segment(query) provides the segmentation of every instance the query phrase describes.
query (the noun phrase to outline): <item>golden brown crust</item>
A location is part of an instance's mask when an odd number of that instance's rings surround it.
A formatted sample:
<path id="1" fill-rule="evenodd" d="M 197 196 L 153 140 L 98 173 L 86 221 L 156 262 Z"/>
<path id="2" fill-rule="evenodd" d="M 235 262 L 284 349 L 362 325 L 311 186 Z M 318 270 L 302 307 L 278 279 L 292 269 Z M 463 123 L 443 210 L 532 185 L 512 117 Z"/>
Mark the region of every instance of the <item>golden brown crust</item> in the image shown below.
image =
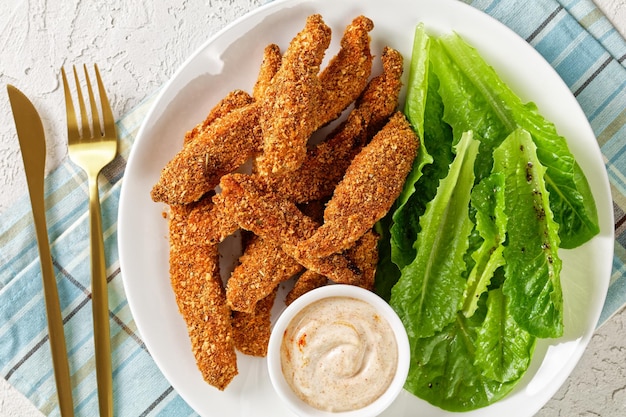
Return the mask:
<path id="1" fill-rule="evenodd" d="M 334 130 L 325 141 L 308 151 L 306 159 L 300 168 L 294 172 L 281 175 L 266 176 L 258 181 L 264 181 L 271 192 L 282 194 L 298 204 L 322 199 L 331 196 L 337 184 L 343 177 L 354 157 L 396 110 L 401 86 L 402 66 L 402 56 L 396 51 L 387 47 L 382 57 L 383 72 L 370 81 L 345 121 Z"/>
<path id="2" fill-rule="evenodd" d="M 206 130 L 208 126 L 232 111 L 241 108 L 250 104 L 255 100 L 245 91 L 237 89 L 229 93 L 216 105 L 210 110 L 205 120 L 197 125 L 191 130 L 185 134 L 183 146 L 184 145 L 193 140 L 202 132 Z"/>
<path id="3" fill-rule="evenodd" d="M 275 44 L 265 46 L 263 58 L 257 79 L 254 86 L 252 95 L 256 101 L 262 101 L 266 91 L 281 65 L 282 58 L 279 46 Z"/>
<path id="4" fill-rule="evenodd" d="M 354 159 L 341 182 L 337 186 L 324 212 L 324 223 L 311 238 L 298 244 L 298 250 L 313 257 L 326 257 L 334 253 L 342 252 L 350 247 L 368 230 L 387 213 L 400 193 L 406 177 L 411 169 L 419 144 L 419 140 L 403 114 L 399 112 L 394 115 L 380 132 L 376 134 L 372 140 Z"/>
<path id="5" fill-rule="evenodd" d="M 222 192 L 215 196 L 215 200 L 223 200 L 218 204 L 223 204 L 230 218 L 234 219 L 242 229 L 248 230 L 259 236 L 266 238 L 281 245 L 286 243 L 293 244 L 311 235 L 319 225 L 301 212 L 293 202 L 276 194 L 266 192 L 260 188 L 254 177 L 248 175 L 235 173 L 223 176 L 220 182 Z"/>
<path id="6" fill-rule="evenodd" d="M 373 290 L 376 270 L 378 259 L 378 251 L 377 247 L 379 237 L 372 229 L 363 235 L 353 246 L 346 251 L 346 257 L 350 259 L 361 272 L 361 282 L 356 285 L 369 290 Z M 324 276 L 312 271 L 307 270 L 300 275 L 295 282 L 294 286 L 287 295 L 285 301 L 287 306 L 304 294 L 315 289 L 323 286 L 328 283 L 328 279 Z"/>
<path id="7" fill-rule="evenodd" d="M 222 391 L 238 373 L 236 354 L 232 337 L 231 312 L 226 302 L 225 292 L 219 272 L 218 245 L 208 246 L 189 245 L 186 241 L 186 234 L 188 223 L 188 217 L 191 207 L 173 206 L 170 210 L 169 232 L 170 236 L 170 280 L 180 312 L 186 323 L 193 353 L 198 367 L 206 381 Z"/>
<path id="8" fill-rule="evenodd" d="M 186 240 L 187 239 L 188 244 L 210 246 L 218 244 L 231 235 L 238 229 L 238 225 L 224 214 L 221 207 L 213 203 L 212 199 L 212 195 L 208 194 L 201 198 L 198 202 L 188 205 L 190 208 Z"/>
<path id="9" fill-rule="evenodd" d="M 307 270 L 302 273 L 295 282 L 293 287 L 286 296 L 285 304 L 289 305 L 298 298 L 308 292 L 325 285 L 328 283 L 328 279 L 324 276 L 312 271 Z"/>
<path id="10" fill-rule="evenodd" d="M 279 283 L 289 279 L 302 270 L 300 264 L 285 254 L 280 245 L 253 235 L 240 259 L 239 265 L 235 268 L 227 283 L 226 290 L 228 303 L 233 310 L 250 313 L 254 312 L 257 302 L 268 296 L 277 287 Z"/>
<path id="11" fill-rule="evenodd" d="M 370 40 L 369 33 L 374 27 L 373 21 L 364 16 L 357 16 L 345 29 L 340 44 L 340 50 L 330 61 L 328 65 L 323 69 L 319 76 L 323 96 L 320 103 L 319 114 L 319 124 L 323 125 L 337 118 L 361 93 L 367 84 L 371 73 L 373 58 L 370 49 Z"/>
<path id="12" fill-rule="evenodd" d="M 378 247 L 379 235 L 372 230 L 369 230 L 350 248 L 346 252 L 346 257 L 350 259 L 360 270 L 362 279 L 358 286 L 370 290 L 374 290 L 375 275 L 378 262 Z"/>
<path id="13" fill-rule="evenodd" d="M 382 65 L 383 69 L 380 75 L 372 79 L 368 86 L 361 96 L 356 100 L 355 105 L 368 120 L 368 137 L 372 137 L 375 134 L 387 123 L 389 116 L 391 116 L 397 108 L 398 104 L 398 99 L 402 84 L 401 78 L 403 73 L 403 56 L 396 50 L 389 47 L 385 47 L 381 56 Z"/>
<path id="14" fill-rule="evenodd" d="M 245 354 L 264 358 L 267 354 L 269 340 L 271 332 L 271 312 L 277 293 L 278 287 L 275 287 L 267 296 L 256 303 L 255 307 L 251 313 L 236 311 L 233 314 L 233 333 L 234 343 L 237 349 Z"/>
<path id="15" fill-rule="evenodd" d="M 220 183 L 222 191 L 216 198 L 222 199 L 229 214 L 239 225 L 243 229 L 251 231 L 257 235 L 281 245 L 282 249 L 305 268 L 321 274 L 336 282 L 341 283 L 353 284 L 361 281 L 360 271 L 346 258 L 340 254 L 335 254 L 322 258 L 311 257 L 305 252 L 297 251 L 297 244 L 312 235 L 319 225 L 301 212 L 294 203 L 278 195 L 264 192 L 258 188 L 254 181 L 249 175 L 237 174 L 231 174 L 223 177 Z"/>
<path id="16" fill-rule="evenodd" d="M 306 155 L 306 144 L 311 134 L 318 128 L 317 111 L 320 105 L 321 85 L 318 77 L 320 65 L 330 42 L 331 31 L 319 14 L 308 16 L 305 28 L 294 37 L 284 54 L 281 65 L 265 92 L 261 105 L 260 123 L 263 133 L 263 154 L 257 161 L 259 171 L 268 174 L 293 171 L 300 166 Z"/>
<path id="17" fill-rule="evenodd" d="M 258 122 L 259 113 L 257 104 L 252 104 L 233 110 L 211 124 L 178 152 L 162 171 L 159 180 L 150 193 L 152 198 L 155 202 L 164 202 L 170 204 L 186 204 L 197 201 L 205 194 L 213 190 L 219 182 L 220 177 L 237 169 L 253 155 L 261 151 L 262 137 Z"/>

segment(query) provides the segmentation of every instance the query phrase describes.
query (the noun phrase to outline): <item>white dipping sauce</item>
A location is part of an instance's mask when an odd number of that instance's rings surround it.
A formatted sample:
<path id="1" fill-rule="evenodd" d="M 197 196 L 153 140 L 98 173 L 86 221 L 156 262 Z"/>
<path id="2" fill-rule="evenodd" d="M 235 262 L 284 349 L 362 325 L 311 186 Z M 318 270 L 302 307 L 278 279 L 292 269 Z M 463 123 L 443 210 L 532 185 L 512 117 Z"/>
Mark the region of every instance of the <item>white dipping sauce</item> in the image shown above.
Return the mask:
<path id="1" fill-rule="evenodd" d="M 294 317 L 285 330 L 281 346 L 281 360 L 282 372 L 293 391 L 304 401 L 310 405 L 321 410 L 336 412 L 354 410 L 367 406 L 384 393 L 390 384 L 395 374 L 398 360 L 396 340 L 392 329 L 387 321 L 369 303 L 349 297 L 331 297 L 319 300 L 306 307 Z"/>

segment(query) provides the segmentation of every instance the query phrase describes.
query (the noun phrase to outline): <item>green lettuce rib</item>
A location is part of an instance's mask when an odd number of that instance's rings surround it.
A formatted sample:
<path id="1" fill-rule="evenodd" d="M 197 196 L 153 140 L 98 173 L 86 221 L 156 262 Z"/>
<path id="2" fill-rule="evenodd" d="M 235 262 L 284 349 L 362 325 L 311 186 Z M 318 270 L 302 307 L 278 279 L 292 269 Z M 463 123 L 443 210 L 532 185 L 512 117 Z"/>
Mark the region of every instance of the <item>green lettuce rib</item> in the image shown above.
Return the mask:
<path id="1" fill-rule="evenodd" d="M 470 131 L 462 137 L 457 147 L 457 155 L 451 165 L 448 176 L 441 181 L 436 197 L 427 205 L 425 213 L 420 219 L 421 232 L 417 238 L 417 255 L 413 262 L 402 269 L 402 274 L 397 284 L 392 288 L 390 304 L 399 313 L 411 340 L 415 341 L 417 338 L 431 336 L 452 321 L 458 309 L 465 286 L 465 281 L 462 275 L 466 267 L 463 257 L 468 247 L 468 237 L 473 227 L 468 211 L 471 190 L 474 184 L 473 168 L 478 149 L 479 142 L 473 139 Z"/>
<path id="2" fill-rule="evenodd" d="M 476 230 L 482 238 L 481 246 L 471 254 L 474 264 L 468 277 L 463 301 L 462 312 L 468 317 L 474 314 L 481 295 L 486 291 L 497 268 L 505 264 L 503 254 L 506 235 L 507 218 L 505 212 L 504 189 L 504 174 L 492 174 L 492 175 L 484 179 L 473 188 L 471 197 L 472 205 L 476 211 Z"/>

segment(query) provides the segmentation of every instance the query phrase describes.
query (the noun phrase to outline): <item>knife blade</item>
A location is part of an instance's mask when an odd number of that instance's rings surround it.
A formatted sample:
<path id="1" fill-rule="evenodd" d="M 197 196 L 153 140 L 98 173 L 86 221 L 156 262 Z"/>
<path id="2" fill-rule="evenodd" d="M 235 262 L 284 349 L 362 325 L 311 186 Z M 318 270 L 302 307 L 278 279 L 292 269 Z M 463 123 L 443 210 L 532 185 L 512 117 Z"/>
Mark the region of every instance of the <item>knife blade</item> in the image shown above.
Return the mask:
<path id="1" fill-rule="evenodd" d="M 39 252 L 41 268 L 46 312 L 54 373 L 60 412 L 63 417 L 69 417 L 73 416 L 72 388 L 60 304 L 48 238 L 45 214 L 44 189 L 46 146 L 44 130 L 40 117 L 32 103 L 22 92 L 12 85 L 7 87 L 24 165 L 34 221 Z"/>

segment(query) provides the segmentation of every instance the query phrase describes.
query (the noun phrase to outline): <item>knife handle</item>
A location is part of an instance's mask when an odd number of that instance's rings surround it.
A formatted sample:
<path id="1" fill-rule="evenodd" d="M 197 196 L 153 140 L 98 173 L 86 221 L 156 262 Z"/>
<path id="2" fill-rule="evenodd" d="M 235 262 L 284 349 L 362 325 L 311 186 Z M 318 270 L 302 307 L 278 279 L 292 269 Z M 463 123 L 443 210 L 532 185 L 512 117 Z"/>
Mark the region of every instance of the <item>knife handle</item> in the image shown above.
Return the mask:
<path id="1" fill-rule="evenodd" d="M 62 316 L 56 280 L 52 262 L 47 230 L 44 201 L 42 191 L 41 196 L 31 194 L 31 201 L 42 272 L 42 278 L 51 352 L 60 411 L 62 417 L 73 417 L 72 385 L 70 376 L 67 351 L 65 341 Z"/>
<path id="2" fill-rule="evenodd" d="M 108 299 L 108 292 L 101 216 L 101 212 L 97 180 L 98 174 L 88 176 L 89 194 L 90 239 L 91 255 L 92 283 L 92 296 L 96 371 L 100 417 L 112 417 L 113 413 L 112 380 L 112 372 Z"/>

